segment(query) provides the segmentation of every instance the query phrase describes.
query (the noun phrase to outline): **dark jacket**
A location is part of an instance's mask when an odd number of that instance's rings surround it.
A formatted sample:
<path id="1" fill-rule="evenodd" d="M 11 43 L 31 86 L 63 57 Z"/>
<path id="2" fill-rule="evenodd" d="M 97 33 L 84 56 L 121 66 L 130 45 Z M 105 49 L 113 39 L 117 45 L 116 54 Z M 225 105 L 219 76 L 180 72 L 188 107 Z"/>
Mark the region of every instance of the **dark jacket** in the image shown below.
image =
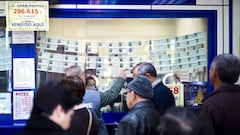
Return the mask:
<path id="1" fill-rule="evenodd" d="M 138 103 L 127 113 L 129 114 L 125 115 L 119 123 L 117 129 L 117 131 L 115 135 L 159 135 L 156 130 L 160 120 L 160 116 L 156 109 L 154 107 L 152 103 L 152 101 L 143 101 Z"/>
<path id="2" fill-rule="evenodd" d="M 85 108 L 74 109 L 74 114 L 72 118 L 71 124 L 71 128 L 70 126 L 69 130 L 76 135 L 87 135 L 87 133 L 89 122 L 89 113 L 87 109 L 87 108 L 83 107 Z M 89 135 L 97 135 L 98 133 L 98 126 L 96 121 L 92 113 L 92 124 L 91 129 Z M 90 112 L 91 114 L 91 111 Z"/>
<path id="3" fill-rule="evenodd" d="M 153 99 L 153 103 L 155 107 L 160 114 L 161 116 L 169 107 L 174 106 L 175 106 L 175 101 L 174 96 L 168 87 L 163 84 L 162 81 L 160 82 L 154 87 L 153 86 L 154 95 Z"/>
<path id="4" fill-rule="evenodd" d="M 240 135 L 240 126 L 239 121 L 240 123 L 240 116 L 239 118 L 240 113 L 240 109 L 239 105 L 240 101 L 240 86 L 236 85 L 226 85 L 220 87 L 216 89 L 207 97 L 203 103 L 203 104 L 200 109 L 199 116 L 205 126 L 206 135 Z"/>
<path id="5" fill-rule="evenodd" d="M 58 125 L 46 117 L 42 116 L 43 115 L 33 114 L 28 121 L 26 126 L 24 128 L 22 132 L 17 135 L 73 135 L 68 132 L 64 130 Z"/>

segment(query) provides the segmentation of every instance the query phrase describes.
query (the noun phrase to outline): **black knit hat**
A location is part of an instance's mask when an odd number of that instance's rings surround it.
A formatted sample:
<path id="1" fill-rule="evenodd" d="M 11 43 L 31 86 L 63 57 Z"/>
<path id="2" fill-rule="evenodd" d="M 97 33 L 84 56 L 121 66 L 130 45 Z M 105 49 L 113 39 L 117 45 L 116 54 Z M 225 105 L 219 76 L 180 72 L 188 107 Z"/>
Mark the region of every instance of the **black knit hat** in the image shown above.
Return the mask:
<path id="1" fill-rule="evenodd" d="M 131 81 L 127 86 L 128 89 L 135 92 L 138 95 L 145 98 L 152 98 L 154 94 L 153 92 L 152 85 L 149 79 L 143 75 L 139 75 Z"/>

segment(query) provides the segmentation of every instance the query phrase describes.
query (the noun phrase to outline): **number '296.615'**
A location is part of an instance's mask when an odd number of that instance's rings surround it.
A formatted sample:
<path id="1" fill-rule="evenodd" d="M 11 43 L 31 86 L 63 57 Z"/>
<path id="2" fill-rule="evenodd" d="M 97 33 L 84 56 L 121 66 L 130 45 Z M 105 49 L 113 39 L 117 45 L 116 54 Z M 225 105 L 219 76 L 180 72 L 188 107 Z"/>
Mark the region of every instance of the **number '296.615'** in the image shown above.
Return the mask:
<path id="1" fill-rule="evenodd" d="M 13 13 L 16 14 L 38 14 L 39 13 L 38 9 L 12 9 L 14 10 Z"/>

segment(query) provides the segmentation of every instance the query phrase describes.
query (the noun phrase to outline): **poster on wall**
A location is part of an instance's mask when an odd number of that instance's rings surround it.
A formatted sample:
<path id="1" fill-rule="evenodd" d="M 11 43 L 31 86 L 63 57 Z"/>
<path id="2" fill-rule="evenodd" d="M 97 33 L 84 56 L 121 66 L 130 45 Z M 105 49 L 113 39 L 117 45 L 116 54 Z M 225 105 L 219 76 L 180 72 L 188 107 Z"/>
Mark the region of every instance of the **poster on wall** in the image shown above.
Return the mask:
<path id="1" fill-rule="evenodd" d="M 33 102 L 34 92 L 32 91 L 14 91 L 13 94 L 13 119 L 16 120 L 21 120 L 28 119 L 30 116 L 33 104 Z"/>
<path id="2" fill-rule="evenodd" d="M 6 5 L 6 23 L 8 31 L 48 31 L 49 29 L 49 10 L 48 1 L 8 1 Z"/>
<path id="3" fill-rule="evenodd" d="M 6 16 L 5 9 L 5 1 L 0 1 L 0 15 L 1 17 L 5 17 Z"/>
<path id="4" fill-rule="evenodd" d="M 175 100 L 176 106 L 184 106 L 184 85 L 182 84 L 166 84 L 166 85 L 172 92 L 174 96 Z"/>
<path id="5" fill-rule="evenodd" d="M 35 62 L 34 58 L 14 58 L 13 61 L 13 87 L 15 90 L 20 89 L 35 89 Z"/>
<path id="6" fill-rule="evenodd" d="M 11 93 L 0 93 L 0 114 L 11 114 Z"/>
<path id="7" fill-rule="evenodd" d="M 12 44 L 34 44 L 35 42 L 34 31 L 13 31 L 12 34 Z"/>

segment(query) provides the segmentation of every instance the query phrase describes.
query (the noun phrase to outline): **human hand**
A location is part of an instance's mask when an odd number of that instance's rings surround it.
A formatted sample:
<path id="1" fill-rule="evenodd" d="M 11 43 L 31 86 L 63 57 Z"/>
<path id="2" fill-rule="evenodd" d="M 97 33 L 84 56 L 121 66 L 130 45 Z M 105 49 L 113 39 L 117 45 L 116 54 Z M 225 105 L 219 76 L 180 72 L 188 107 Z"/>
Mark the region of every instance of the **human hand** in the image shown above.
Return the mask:
<path id="1" fill-rule="evenodd" d="M 119 77 L 122 77 L 125 81 L 127 78 L 127 73 L 128 69 L 125 69 L 121 71 L 119 75 Z"/>

